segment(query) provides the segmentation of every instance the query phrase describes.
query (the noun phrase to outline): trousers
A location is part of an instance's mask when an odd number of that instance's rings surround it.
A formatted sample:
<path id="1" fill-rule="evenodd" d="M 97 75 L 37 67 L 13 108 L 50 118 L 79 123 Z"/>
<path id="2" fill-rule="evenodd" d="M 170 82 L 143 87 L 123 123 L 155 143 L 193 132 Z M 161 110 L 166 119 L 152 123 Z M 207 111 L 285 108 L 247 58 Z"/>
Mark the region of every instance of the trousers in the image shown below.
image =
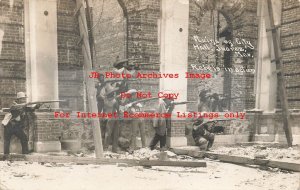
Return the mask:
<path id="1" fill-rule="evenodd" d="M 151 141 L 150 144 L 150 149 L 153 150 L 154 150 L 155 147 L 158 142 L 160 142 L 160 148 L 164 148 L 166 145 L 166 134 L 162 136 L 157 134 L 156 132 L 155 135 Z"/>
<path id="2" fill-rule="evenodd" d="M 145 132 L 144 119 L 143 121 L 140 117 L 139 119 L 135 119 L 131 121 L 132 126 L 131 127 L 131 149 L 133 149 L 133 151 L 136 147 L 136 141 L 137 131 L 139 130 L 141 138 L 142 147 L 145 147 Z"/>
<path id="3" fill-rule="evenodd" d="M 118 145 L 119 131 L 119 121 L 115 119 L 111 119 L 107 121 L 106 128 L 105 139 L 105 143 L 104 145 L 106 149 L 109 145 L 110 144 L 112 144 L 112 152 L 117 152 Z"/>
<path id="4" fill-rule="evenodd" d="M 205 135 L 205 137 L 201 136 L 201 137 L 195 139 L 195 144 L 201 148 L 204 146 L 206 146 L 206 148 L 204 149 L 209 150 L 211 148 L 214 142 L 215 134 L 213 133 L 207 133 L 209 134 Z"/>
<path id="5" fill-rule="evenodd" d="M 22 148 L 22 154 L 28 154 L 28 140 L 26 135 L 23 130 L 21 125 L 10 125 L 10 124 L 4 128 L 4 154 L 8 154 L 11 152 L 9 151 L 11 138 L 14 135 L 18 138 L 20 139 Z"/>

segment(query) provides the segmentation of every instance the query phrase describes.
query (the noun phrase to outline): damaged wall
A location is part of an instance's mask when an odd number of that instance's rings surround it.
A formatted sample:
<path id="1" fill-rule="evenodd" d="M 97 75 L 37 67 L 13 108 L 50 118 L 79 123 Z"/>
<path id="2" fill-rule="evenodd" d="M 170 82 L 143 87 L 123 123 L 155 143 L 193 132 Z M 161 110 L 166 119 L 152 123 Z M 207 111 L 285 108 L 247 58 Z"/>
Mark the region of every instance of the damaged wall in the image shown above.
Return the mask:
<path id="1" fill-rule="evenodd" d="M 9 0 L 0 1 L 0 48 L 2 45 L 2 51 L 0 51 L 0 108 L 9 107 L 14 100 L 18 91 L 26 91 L 26 85 L 25 62 L 24 23 L 24 6 L 22 0 L 15 0 L 12 5 Z"/>
<path id="2" fill-rule="evenodd" d="M 242 56 L 232 51 L 228 52 L 222 51 L 216 51 L 212 43 L 204 43 L 200 44 L 195 41 L 194 36 L 197 36 L 200 40 L 205 39 L 219 41 L 221 46 L 225 47 L 225 45 L 221 45 L 224 40 L 231 41 L 235 47 L 240 46 L 236 40 L 243 40 L 250 41 L 252 45 L 256 48 L 257 38 L 257 20 L 256 15 L 257 1 L 242 0 L 242 1 L 229 0 L 225 1 L 216 1 L 215 5 L 210 3 L 207 1 L 191 1 L 190 6 L 189 50 L 189 72 L 202 72 L 193 70 L 190 64 L 199 65 L 209 65 L 214 67 L 218 66 L 222 69 L 215 78 L 209 80 L 193 79 L 188 80 L 189 89 L 194 89 L 188 92 L 189 94 L 190 100 L 197 100 L 199 91 L 204 87 L 205 83 L 208 83 L 208 86 L 214 86 L 212 92 L 223 94 L 225 94 L 230 97 L 243 97 L 240 99 L 233 99 L 230 104 L 230 110 L 235 111 L 240 111 L 247 109 L 254 108 L 255 101 L 254 96 L 254 73 L 236 73 L 224 72 L 224 67 L 240 68 L 241 67 L 250 69 L 254 69 L 254 52 L 249 49 L 244 53 L 251 56 Z M 210 50 L 200 50 L 194 47 L 196 45 L 205 45 L 206 44 L 209 46 Z M 219 19 L 220 25 L 218 29 L 218 18 L 217 10 L 219 13 Z M 191 106 L 190 110 L 196 110 L 195 106 Z M 219 32 L 219 38 L 216 36 Z M 205 73 L 210 71 L 201 71 Z"/>
<path id="3" fill-rule="evenodd" d="M 2 48 L 0 59 L 0 106 L 1 108 L 10 106 L 16 96 L 17 92 L 22 91 L 26 92 L 26 78 L 25 37 L 24 4 L 24 0 L 16 0 L 14 1 L 4 0 L 0 2 L 0 33 L 3 33 L 3 37 L 1 42 Z M 61 0 L 57 2 L 58 32 L 58 53 L 59 75 L 59 94 L 61 99 L 69 100 L 69 104 L 61 104 L 61 107 L 77 110 L 83 110 L 83 91 L 82 62 L 81 47 L 77 44 L 80 38 L 77 19 L 74 15 L 75 8 L 75 2 L 67 0 Z"/>
<path id="4" fill-rule="evenodd" d="M 289 109 L 300 109 L 300 65 L 299 67 L 300 61 L 300 2 L 297 0 L 283 0 L 282 9 L 283 10 L 282 15 L 281 40 L 282 55 L 286 82 L 286 86 L 289 106 Z M 278 103 L 279 105 L 279 98 Z"/>

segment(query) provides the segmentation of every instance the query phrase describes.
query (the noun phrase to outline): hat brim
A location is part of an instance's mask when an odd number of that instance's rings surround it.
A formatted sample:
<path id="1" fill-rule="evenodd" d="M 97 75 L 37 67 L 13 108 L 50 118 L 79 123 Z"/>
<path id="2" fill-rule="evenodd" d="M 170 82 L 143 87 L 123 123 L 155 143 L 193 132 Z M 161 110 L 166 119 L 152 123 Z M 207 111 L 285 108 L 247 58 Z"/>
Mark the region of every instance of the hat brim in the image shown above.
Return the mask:
<path id="1" fill-rule="evenodd" d="M 16 99 L 29 98 L 26 96 L 24 97 L 17 97 Z"/>
<path id="2" fill-rule="evenodd" d="M 122 67 L 123 65 L 124 64 L 128 62 L 128 61 L 126 58 L 125 60 L 121 60 L 114 63 L 113 66 L 116 67 Z"/>

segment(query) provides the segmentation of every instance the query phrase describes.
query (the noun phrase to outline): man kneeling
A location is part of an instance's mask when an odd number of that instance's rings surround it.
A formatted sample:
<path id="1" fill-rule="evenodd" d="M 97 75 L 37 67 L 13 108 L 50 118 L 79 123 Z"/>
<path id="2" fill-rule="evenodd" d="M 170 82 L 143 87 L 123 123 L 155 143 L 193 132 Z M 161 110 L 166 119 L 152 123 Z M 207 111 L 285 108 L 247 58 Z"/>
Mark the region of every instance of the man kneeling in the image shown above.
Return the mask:
<path id="1" fill-rule="evenodd" d="M 203 123 L 204 120 L 201 118 L 197 118 L 197 119 L 193 124 L 193 126 L 192 135 L 196 145 L 200 147 L 200 149 L 204 149 L 208 151 L 212 146 L 214 141 L 215 134 L 210 131 L 209 128 L 209 123 L 213 122 L 215 121 L 210 121 Z"/>

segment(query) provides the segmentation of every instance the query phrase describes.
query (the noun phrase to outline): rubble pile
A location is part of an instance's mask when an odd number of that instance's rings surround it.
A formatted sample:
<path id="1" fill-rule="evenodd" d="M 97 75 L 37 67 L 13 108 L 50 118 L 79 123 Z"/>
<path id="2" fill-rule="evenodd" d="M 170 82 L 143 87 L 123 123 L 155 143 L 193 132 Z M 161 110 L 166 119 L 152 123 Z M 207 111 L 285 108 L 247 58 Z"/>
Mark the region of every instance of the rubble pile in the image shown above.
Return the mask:
<path id="1" fill-rule="evenodd" d="M 268 147 L 261 145 L 256 145 L 252 146 L 248 146 L 228 147 L 217 147 L 213 152 L 224 154 L 240 156 L 245 156 L 253 158 L 268 159 L 274 159 L 290 161 L 299 161 L 300 163 L 300 151 L 299 147 L 281 148 L 272 147 Z"/>
<path id="2" fill-rule="evenodd" d="M 123 159 L 130 159 L 141 160 L 145 159 L 150 160 L 169 160 L 174 161 L 179 160 L 190 161 L 194 161 L 198 160 L 192 157 L 184 155 L 178 155 L 172 152 L 167 150 L 168 151 L 151 150 L 148 148 L 142 148 L 138 150 L 136 150 L 131 154 L 127 152 L 119 153 L 121 154 L 115 153 L 113 153 L 109 151 L 104 152 L 104 158 Z"/>

